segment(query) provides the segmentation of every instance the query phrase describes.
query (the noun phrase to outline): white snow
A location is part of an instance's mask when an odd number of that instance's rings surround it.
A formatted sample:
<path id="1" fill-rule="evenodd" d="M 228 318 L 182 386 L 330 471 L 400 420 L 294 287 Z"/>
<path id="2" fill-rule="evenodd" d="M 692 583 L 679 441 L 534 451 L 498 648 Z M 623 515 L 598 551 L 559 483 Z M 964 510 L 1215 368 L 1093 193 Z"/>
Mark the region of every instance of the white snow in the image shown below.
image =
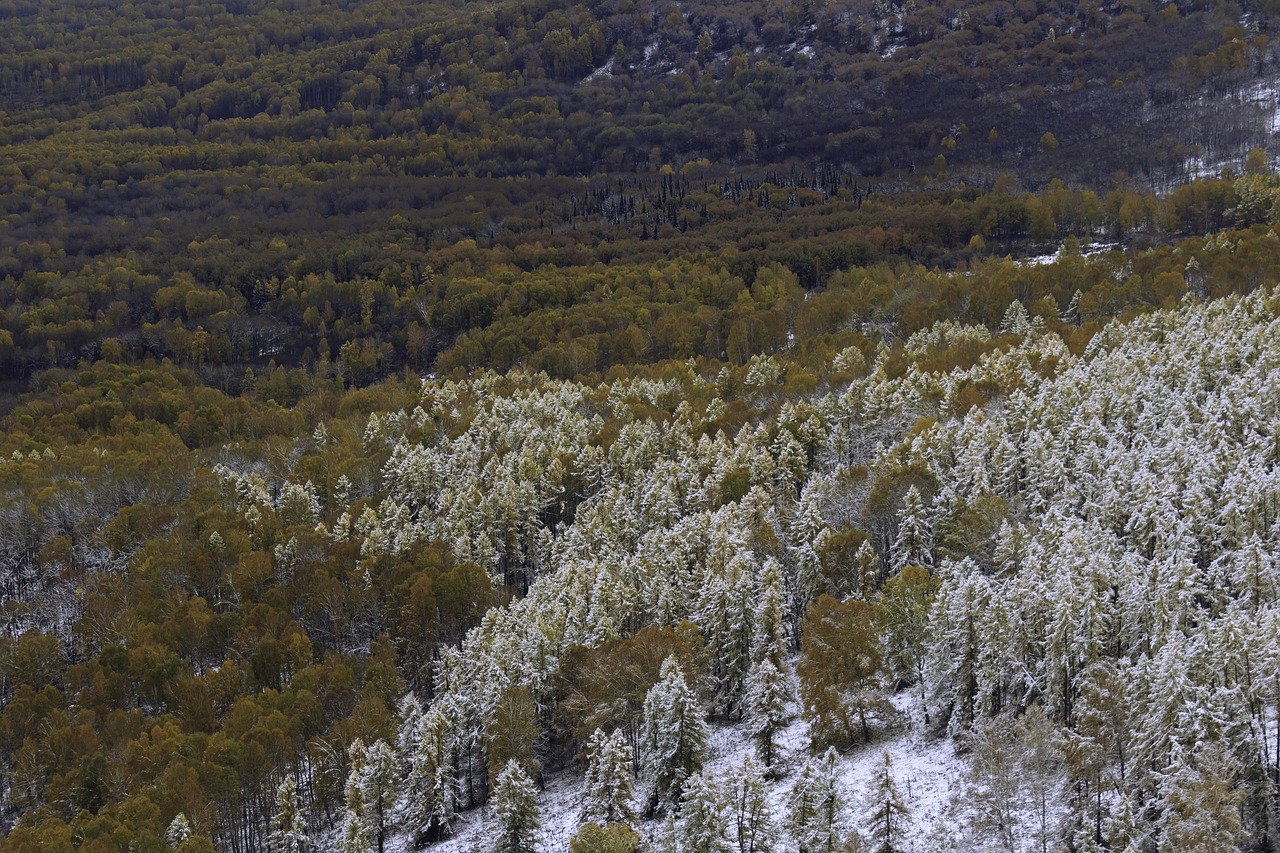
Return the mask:
<path id="1" fill-rule="evenodd" d="M 612 77 L 613 75 L 614 60 L 611 57 L 604 65 L 594 70 L 581 81 L 583 84 L 592 82 L 598 79 Z"/>
<path id="2" fill-rule="evenodd" d="M 940 840 L 949 838 L 963 817 L 959 805 L 968 765 L 950 739 L 931 736 L 923 728 L 919 694 L 913 690 L 892 696 L 892 702 L 900 717 L 891 731 L 878 731 L 870 744 L 859 745 L 842 758 L 842 783 L 847 800 L 846 827 L 860 829 L 867 783 L 884 750 L 889 750 L 893 763 L 895 780 L 912 816 L 907 850 L 919 853 L 941 849 Z M 584 795 L 582 777 L 578 772 L 564 771 L 549 775 L 539 797 L 544 851 L 565 851 L 576 830 Z M 774 772 L 777 778 L 770 782 L 768 798 L 773 818 L 781 827 L 785 819 L 787 794 L 804 762 L 810 757 L 808 729 L 793 703 L 791 722 L 776 734 Z M 755 751 L 749 723 L 713 725 L 709 742 L 707 764 L 725 775 Z M 426 849 L 443 853 L 475 853 L 485 848 L 491 811 L 486 807 L 460 815 L 452 837 Z M 663 820 L 644 821 L 637 829 L 647 842 L 654 842 L 663 828 Z M 411 853 L 408 836 L 398 835 L 388 845 L 388 853 Z M 646 791 L 646 779 L 636 784 L 637 800 Z M 792 841 L 784 832 L 782 849 L 792 849 Z"/>
<path id="3" fill-rule="evenodd" d="M 1064 247 L 1060 245 L 1058 249 L 1051 253 L 1017 259 L 1015 263 L 1020 266 L 1029 267 L 1046 265 L 1058 261 L 1064 257 Z M 1120 244 L 1115 242 L 1102 242 L 1098 241 L 1082 245 L 1080 253 L 1083 257 L 1091 258 L 1120 248 Z"/>

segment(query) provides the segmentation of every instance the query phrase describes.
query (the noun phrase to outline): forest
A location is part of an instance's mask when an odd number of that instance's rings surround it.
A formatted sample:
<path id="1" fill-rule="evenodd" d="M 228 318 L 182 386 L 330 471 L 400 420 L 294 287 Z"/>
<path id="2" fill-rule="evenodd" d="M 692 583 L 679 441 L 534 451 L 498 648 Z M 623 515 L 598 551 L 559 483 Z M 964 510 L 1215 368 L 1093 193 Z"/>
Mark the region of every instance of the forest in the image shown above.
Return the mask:
<path id="1" fill-rule="evenodd" d="M 792 853 L 875 851 L 1272 851 L 1280 844 L 1280 385 L 1280 183 L 1274 151 L 1280 80 L 1272 2 L 916 0 L 596 0 L 0 1 L 0 853 L 398 853 L 402 851 Z"/>

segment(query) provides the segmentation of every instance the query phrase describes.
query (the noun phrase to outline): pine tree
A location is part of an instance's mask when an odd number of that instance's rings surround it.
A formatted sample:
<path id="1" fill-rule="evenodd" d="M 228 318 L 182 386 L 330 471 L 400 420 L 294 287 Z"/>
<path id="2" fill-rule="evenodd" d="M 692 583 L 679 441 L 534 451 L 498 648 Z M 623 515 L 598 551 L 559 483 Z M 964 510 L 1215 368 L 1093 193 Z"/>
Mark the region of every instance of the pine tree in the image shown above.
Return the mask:
<path id="1" fill-rule="evenodd" d="M 730 853 L 732 848 L 727 837 L 729 826 L 728 804 L 722 784 L 709 768 L 690 776 L 684 787 L 677 830 L 680 850 L 686 853 Z"/>
<path id="2" fill-rule="evenodd" d="M 608 735 L 598 728 L 593 734 L 587 745 L 588 767 L 585 779 L 586 799 L 582 814 L 582 822 L 606 825 L 612 823 L 633 823 L 636 819 L 631 807 L 633 757 L 624 732 L 619 729 Z"/>
<path id="3" fill-rule="evenodd" d="M 776 668 L 781 668 L 785 641 L 785 618 L 780 565 L 776 559 L 770 557 L 765 561 L 760 581 L 759 602 L 755 611 L 755 624 L 752 642 L 752 663 L 756 664 L 765 659 L 770 660 Z"/>
<path id="4" fill-rule="evenodd" d="M 747 702 L 760 757 L 766 767 L 772 765 L 774 754 L 774 735 L 786 720 L 788 703 L 792 694 L 792 687 L 788 678 L 771 659 L 765 658 L 754 667 L 748 679 L 747 692 Z"/>
<path id="5" fill-rule="evenodd" d="M 644 742 L 653 779 L 653 788 L 646 811 L 652 815 L 661 807 L 677 808 L 685 780 L 702 768 L 708 733 L 697 699 L 688 684 L 675 655 L 668 657 L 662 665 L 658 682 L 647 692 L 644 703 Z"/>
<path id="6" fill-rule="evenodd" d="M 833 853 L 839 849 L 843 833 L 845 801 L 839 785 L 838 756 L 834 748 L 829 748 L 823 756 L 807 761 L 789 795 L 787 827 L 799 845 L 799 853 Z"/>
<path id="7" fill-rule="evenodd" d="M 403 825 L 415 838 L 438 840 L 450 832 L 457 805 L 456 788 L 452 759 L 453 745 L 448 715 L 438 702 L 424 713 L 419 715 L 414 724 L 416 732 L 408 739 L 413 745 L 414 751 L 410 756 L 404 786 Z"/>
<path id="8" fill-rule="evenodd" d="M 749 755 L 742 765 L 732 773 L 732 779 L 727 792 L 730 798 L 729 833 L 738 853 L 772 853 L 778 846 L 779 834 L 768 808 L 765 782 L 761 768 Z"/>
<path id="9" fill-rule="evenodd" d="M 192 835 L 192 828 L 185 814 L 180 811 L 173 819 L 166 830 L 165 839 L 169 847 L 176 849 Z"/>
<path id="10" fill-rule="evenodd" d="M 1209 853 L 1236 849 L 1245 840 L 1238 809 L 1246 791 L 1238 784 L 1240 763 L 1218 744 L 1200 745 L 1190 760 L 1176 755 L 1172 769 L 1160 779 L 1159 792 L 1161 805 L 1160 824 L 1163 830 L 1161 849 L 1175 850 L 1181 853 Z"/>
<path id="11" fill-rule="evenodd" d="M 933 562 L 932 555 L 932 536 L 920 493 L 913 484 L 905 494 L 900 515 L 900 523 L 892 554 L 892 569 L 899 572 L 907 565 L 931 566 Z"/>
<path id="12" fill-rule="evenodd" d="M 362 740 L 357 738 L 348 749 L 350 764 L 344 791 L 344 806 L 339 830 L 338 847 L 339 853 L 373 853 L 373 847 L 369 837 L 370 833 L 366 817 L 366 808 L 362 783 L 367 762 L 367 750 Z"/>
<path id="13" fill-rule="evenodd" d="M 363 803 L 365 824 L 378 852 L 384 853 L 386 837 L 391 825 L 392 811 L 398 797 L 398 771 L 395 753 L 385 741 L 379 739 L 367 749 L 360 783 Z"/>
<path id="14" fill-rule="evenodd" d="M 276 810 L 272 820 L 267 842 L 267 853 L 303 853 L 307 848 L 308 837 L 305 816 L 298 800 L 296 783 L 291 775 L 286 775 L 276 789 Z"/>
<path id="15" fill-rule="evenodd" d="M 535 787 L 518 760 L 510 759 L 499 775 L 492 796 L 494 822 L 490 853 L 537 853 L 540 849 L 540 824 Z"/>
<path id="16" fill-rule="evenodd" d="M 905 849 L 902 845 L 909 820 L 909 811 L 898 790 L 893 775 L 891 758 L 888 750 L 883 750 L 881 762 L 877 764 L 870 783 L 869 798 L 870 807 L 864 823 L 873 842 L 873 853 L 897 853 Z"/>

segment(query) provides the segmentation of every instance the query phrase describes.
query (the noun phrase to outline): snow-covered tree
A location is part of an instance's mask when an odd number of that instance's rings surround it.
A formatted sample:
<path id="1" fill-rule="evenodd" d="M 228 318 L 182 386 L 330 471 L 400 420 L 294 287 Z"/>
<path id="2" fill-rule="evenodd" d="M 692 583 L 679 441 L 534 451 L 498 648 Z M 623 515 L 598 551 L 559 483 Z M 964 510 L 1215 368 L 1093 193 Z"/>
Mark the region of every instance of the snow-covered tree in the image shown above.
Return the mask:
<path id="1" fill-rule="evenodd" d="M 373 843 L 379 853 L 384 853 L 386 838 L 392 824 L 393 809 L 399 795 L 397 761 L 393 750 L 384 740 L 378 740 L 367 749 L 360 779 L 361 797 L 364 810 L 364 821 Z"/>
<path id="2" fill-rule="evenodd" d="M 402 820 L 404 827 L 416 837 L 434 840 L 448 834 L 457 808 L 457 795 L 451 755 L 453 747 L 449 716 L 442 703 L 436 703 L 427 711 L 405 721 L 406 726 L 412 725 L 415 733 L 402 737 L 402 743 L 412 748 L 405 775 Z"/>
<path id="3" fill-rule="evenodd" d="M 752 728 L 761 758 L 766 767 L 771 766 L 774 756 L 774 735 L 787 718 L 787 710 L 793 691 L 789 678 L 772 660 L 766 657 L 756 664 L 749 676 L 747 686 L 747 701 Z"/>
<path id="4" fill-rule="evenodd" d="M 166 831 L 165 838 L 166 842 L 170 848 L 177 848 L 192 835 L 192 829 L 189 821 L 184 813 L 179 812 L 170 823 Z"/>
<path id="5" fill-rule="evenodd" d="M 344 791 L 344 806 L 341 816 L 337 841 L 339 853 L 373 853 L 374 848 L 368 823 L 363 781 L 367 764 L 367 748 L 361 739 L 355 739 L 348 749 L 349 768 Z"/>
<path id="6" fill-rule="evenodd" d="M 893 570 L 899 572 L 907 565 L 929 566 L 933 564 L 932 553 L 932 534 L 921 496 L 916 486 L 912 485 L 905 494 L 900 515 L 900 522 L 892 553 L 891 563 Z"/>
<path id="7" fill-rule="evenodd" d="M 292 775 L 286 774 L 276 789 L 276 809 L 271 821 L 267 842 L 267 853 L 304 853 L 308 848 L 308 834 L 305 816 L 299 802 L 296 784 Z"/>
<path id="8" fill-rule="evenodd" d="M 662 807 L 675 808 L 679 803 L 685 780 L 701 769 L 705 754 L 708 732 L 701 709 L 675 656 L 669 656 L 662 665 L 659 679 L 644 697 L 644 743 L 648 766 L 652 777 L 652 790 L 648 802 L 647 813 L 652 814 Z"/>
<path id="9" fill-rule="evenodd" d="M 732 848 L 728 839 L 729 823 L 729 807 L 724 784 L 709 767 L 689 777 L 685 783 L 677 826 L 678 849 L 691 853 L 731 853 Z"/>
<path id="10" fill-rule="evenodd" d="M 635 819 L 631 804 L 632 790 L 632 752 L 622 729 L 607 735 L 600 729 L 596 729 L 587 745 L 588 765 L 585 781 L 586 799 L 582 812 L 582 822 L 606 825 L 610 823 L 633 823 Z"/>
<path id="11" fill-rule="evenodd" d="M 1159 786 L 1161 849 L 1176 850 L 1180 853 L 1210 853 L 1214 851 L 1236 850 L 1245 839 L 1240 819 L 1239 807 L 1245 792 L 1239 784 L 1239 762 L 1218 744 L 1202 744 L 1188 760 L 1175 762 L 1169 772 L 1162 775 Z"/>
<path id="12" fill-rule="evenodd" d="M 888 750 L 883 750 L 881 761 L 876 764 L 867 793 L 867 809 L 863 824 L 871 841 L 873 853 L 899 853 L 907 848 L 906 839 L 910 817 L 909 811 L 899 791 L 893 775 L 892 760 Z"/>
<path id="13" fill-rule="evenodd" d="M 739 853 L 773 853 L 779 845 L 779 832 L 768 806 L 766 785 L 761 766 L 748 756 L 740 766 L 733 769 L 727 787 L 729 818 L 729 836 L 732 843 L 731 847 Z"/>
<path id="14" fill-rule="evenodd" d="M 512 758 L 498 776 L 491 800 L 493 819 L 492 833 L 489 848 L 492 853 L 538 853 L 541 849 L 541 827 L 535 787 L 519 762 Z"/>
<path id="15" fill-rule="evenodd" d="M 787 828 L 798 844 L 800 853 L 834 853 L 839 850 L 844 836 L 845 808 L 845 797 L 840 787 L 839 758 L 834 748 L 829 748 L 823 756 L 807 761 L 788 795 Z"/>

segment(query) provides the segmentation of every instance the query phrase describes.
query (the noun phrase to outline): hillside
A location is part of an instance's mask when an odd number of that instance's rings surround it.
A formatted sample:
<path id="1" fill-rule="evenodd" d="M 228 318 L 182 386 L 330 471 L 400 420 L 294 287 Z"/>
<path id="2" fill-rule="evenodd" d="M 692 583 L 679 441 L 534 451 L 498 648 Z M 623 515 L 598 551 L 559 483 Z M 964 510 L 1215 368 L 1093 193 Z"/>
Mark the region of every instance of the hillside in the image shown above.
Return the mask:
<path id="1" fill-rule="evenodd" d="M 1271 4 L 750 1 L 737 2 L 301 0 L 204 3 L 0 0 L 0 853 L 258 853 L 527 850 L 535 822 L 544 852 L 911 850 L 1266 851 L 1280 843 L 1280 701 L 1275 424 L 1280 423 L 1280 178 L 1273 169 L 1280 87 Z"/>

